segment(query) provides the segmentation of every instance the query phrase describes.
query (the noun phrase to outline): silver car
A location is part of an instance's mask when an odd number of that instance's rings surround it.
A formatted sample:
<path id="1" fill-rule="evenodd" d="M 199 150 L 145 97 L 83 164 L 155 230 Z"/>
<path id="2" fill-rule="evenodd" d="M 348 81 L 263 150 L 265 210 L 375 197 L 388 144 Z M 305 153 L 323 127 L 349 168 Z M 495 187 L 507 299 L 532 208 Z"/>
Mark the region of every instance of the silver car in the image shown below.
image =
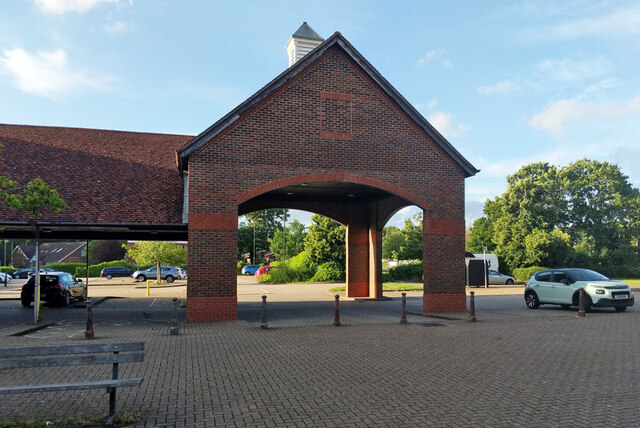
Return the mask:
<path id="1" fill-rule="evenodd" d="M 145 270 L 139 270 L 132 273 L 131 276 L 133 278 L 137 281 L 142 282 L 148 279 L 157 279 L 157 269 L 155 266 L 149 268 Z M 161 279 L 165 280 L 169 283 L 173 283 L 175 279 L 180 279 L 180 274 L 176 268 L 172 267 L 163 266 L 161 269 Z"/>
<path id="2" fill-rule="evenodd" d="M 502 274 L 500 272 L 493 270 L 488 270 L 489 280 L 489 284 L 504 285 L 514 285 L 515 281 L 514 277 Z"/>

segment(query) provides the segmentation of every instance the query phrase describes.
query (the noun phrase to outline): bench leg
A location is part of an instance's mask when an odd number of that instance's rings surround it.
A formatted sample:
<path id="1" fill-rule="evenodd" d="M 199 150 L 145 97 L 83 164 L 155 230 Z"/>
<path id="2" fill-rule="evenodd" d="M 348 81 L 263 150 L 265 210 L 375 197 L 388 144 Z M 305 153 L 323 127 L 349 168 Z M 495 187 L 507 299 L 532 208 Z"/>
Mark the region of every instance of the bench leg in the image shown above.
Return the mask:
<path id="1" fill-rule="evenodd" d="M 112 426 L 114 422 L 115 412 L 116 414 L 116 388 L 107 388 L 107 392 L 108 391 L 110 395 L 109 402 L 109 413 L 108 418 L 105 425 L 108 426 Z"/>

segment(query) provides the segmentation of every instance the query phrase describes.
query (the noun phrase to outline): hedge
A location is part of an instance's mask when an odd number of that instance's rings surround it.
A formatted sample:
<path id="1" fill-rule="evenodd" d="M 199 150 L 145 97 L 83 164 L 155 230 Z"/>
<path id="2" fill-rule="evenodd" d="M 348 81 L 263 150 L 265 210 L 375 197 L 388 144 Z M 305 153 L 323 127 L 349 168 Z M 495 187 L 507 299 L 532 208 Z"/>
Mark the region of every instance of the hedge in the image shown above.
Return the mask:
<path id="1" fill-rule="evenodd" d="M 385 280 L 385 275 L 383 275 L 383 281 L 399 281 L 418 282 L 422 282 L 423 270 L 423 262 L 420 260 L 416 261 L 412 261 L 406 264 L 400 264 L 394 267 L 390 268 L 387 275 Z"/>
<path id="2" fill-rule="evenodd" d="M 533 274 L 539 271 L 549 269 L 545 267 L 533 266 L 534 267 L 517 268 L 513 269 L 513 275 L 516 280 L 516 282 L 521 283 L 525 282 L 529 280 Z"/>
<path id="3" fill-rule="evenodd" d="M 48 268 L 53 269 L 57 271 L 69 273 L 75 275 L 77 268 L 82 267 L 86 267 L 86 263 L 81 263 L 75 262 L 77 263 L 53 263 L 42 266 Z"/>
<path id="4" fill-rule="evenodd" d="M 101 272 L 103 268 L 113 266 L 120 266 L 129 268 L 133 270 L 137 270 L 138 269 L 137 265 L 128 263 L 122 260 L 117 261 L 105 262 L 98 264 L 89 266 L 89 277 L 99 277 Z M 86 265 L 82 265 L 77 268 L 75 272 L 75 277 L 86 277 Z"/>
<path id="5" fill-rule="evenodd" d="M 13 275 L 18 269 L 8 266 L 0 266 L 0 271 L 5 272 L 3 273 L 8 273 L 9 275 Z"/>

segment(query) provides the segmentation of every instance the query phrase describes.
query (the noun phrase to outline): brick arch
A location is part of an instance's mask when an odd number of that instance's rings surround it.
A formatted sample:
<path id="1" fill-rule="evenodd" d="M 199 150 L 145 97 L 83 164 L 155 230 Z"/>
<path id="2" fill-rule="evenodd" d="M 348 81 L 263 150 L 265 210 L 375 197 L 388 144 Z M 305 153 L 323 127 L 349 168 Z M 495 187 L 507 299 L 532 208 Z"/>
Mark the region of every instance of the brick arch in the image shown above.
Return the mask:
<path id="1" fill-rule="evenodd" d="M 272 181 L 259 186 L 239 194 L 236 198 L 238 205 L 257 196 L 282 187 L 306 182 L 327 181 L 335 181 L 366 185 L 387 191 L 392 194 L 406 199 L 424 210 L 429 209 L 429 204 L 422 198 L 404 189 L 389 183 L 355 174 L 351 174 L 345 171 L 336 171 L 331 173 L 321 174 L 313 174 L 294 176 Z"/>

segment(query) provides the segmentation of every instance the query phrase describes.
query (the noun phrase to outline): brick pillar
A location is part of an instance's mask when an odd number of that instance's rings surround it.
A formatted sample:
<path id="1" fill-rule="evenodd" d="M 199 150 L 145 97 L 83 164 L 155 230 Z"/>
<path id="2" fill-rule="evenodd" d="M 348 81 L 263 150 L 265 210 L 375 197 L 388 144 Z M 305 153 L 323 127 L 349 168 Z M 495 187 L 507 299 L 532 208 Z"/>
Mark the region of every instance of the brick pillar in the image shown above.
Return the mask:
<path id="1" fill-rule="evenodd" d="M 189 240 L 188 259 L 189 273 L 187 291 L 187 319 L 191 322 L 237 320 L 237 275 L 236 271 L 238 218 L 237 213 L 189 213 Z"/>
<path id="2" fill-rule="evenodd" d="M 362 223 L 354 219 L 346 226 L 346 283 L 347 297 L 369 297 L 369 229 Z"/>
<path id="3" fill-rule="evenodd" d="M 438 219 L 429 219 L 426 212 L 423 212 L 423 251 L 424 283 L 423 312 L 462 312 L 466 310 L 465 276 L 465 267 L 464 220 Z"/>
<path id="4" fill-rule="evenodd" d="M 350 204 L 348 208 L 348 219 L 346 239 L 347 297 L 382 298 L 382 232 L 376 225 L 376 206 L 372 204 Z"/>

